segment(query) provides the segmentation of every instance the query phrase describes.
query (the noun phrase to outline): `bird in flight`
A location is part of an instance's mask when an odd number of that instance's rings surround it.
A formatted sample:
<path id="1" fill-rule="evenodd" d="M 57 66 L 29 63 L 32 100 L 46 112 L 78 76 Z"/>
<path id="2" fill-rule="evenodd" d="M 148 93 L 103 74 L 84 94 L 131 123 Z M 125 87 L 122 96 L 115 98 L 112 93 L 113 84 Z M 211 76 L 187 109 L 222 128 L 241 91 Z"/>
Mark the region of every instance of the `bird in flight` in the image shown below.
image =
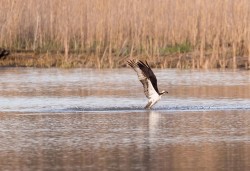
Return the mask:
<path id="1" fill-rule="evenodd" d="M 143 86 L 145 95 L 148 99 L 148 102 L 146 106 L 145 105 L 145 109 L 149 109 L 160 100 L 162 95 L 169 92 L 165 91 L 163 91 L 159 92 L 157 85 L 157 80 L 155 75 L 150 67 L 147 62 L 146 60 L 145 63 L 140 60 L 138 61 L 133 59 L 127 61 L 128 63 L 134 70 L 137 74 L 139 79 Z"/>

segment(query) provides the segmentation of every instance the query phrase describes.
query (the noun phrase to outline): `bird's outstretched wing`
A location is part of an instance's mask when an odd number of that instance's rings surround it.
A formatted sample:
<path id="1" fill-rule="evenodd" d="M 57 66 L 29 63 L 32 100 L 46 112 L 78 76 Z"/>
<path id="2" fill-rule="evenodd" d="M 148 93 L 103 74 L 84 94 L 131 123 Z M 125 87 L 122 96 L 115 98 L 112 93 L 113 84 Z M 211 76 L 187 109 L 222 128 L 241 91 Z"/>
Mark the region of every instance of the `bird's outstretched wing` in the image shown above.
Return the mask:
<path id="1" fill-rule="evenodd" d="M 155 75 L 150 67 L 147 62 L 146 60 L 146 63 L 145 63 L 139 60 L 138 65 L 141 70 L 143 73 L 145 77 L 149 78 L 156 92 L 159 94 L 159 92 L 157 84 L 157 79 Z"/>
<path id="2" fill-rule="evenodd" d="M 151 82 L 151 79 L 155 80 L 157 82 L 156 77 L 155 79 L 154 73 L 152 76 L 153 71 L 149 68 L 150 69 L 152 73 L 148 74 L 149 73 L 144 73 L 148 70 L 143 66 L 146 65 L 143 62 L 139 61 L 138 62 L 133 59 L 127 61 L 130 66 L 135 70 L 138 76 L 138 77 L 144 88 L 144 92 L 147 98 L 150 98 L 157 93 L 158 93 L 155 89 Z M 150 66 L 146 67 L 148 68 Z M 152 78 L 149 77 L 151 76 Z M 157 83 L 155 84 L 157 85 Z M 148 65 L 147 63 L 146 64 Z"/>
<path id="3" fill-rule="evenodd" d="M 138 63 L 139 62 L 136 62 L 133 58 L 132 60 L 128 60 L 127 63 L 134 69 L 137 74 L 140 81 L 143 80 L 145 80 L 147 78 L 144 74 L 142 70 L 139 68 Z"/>

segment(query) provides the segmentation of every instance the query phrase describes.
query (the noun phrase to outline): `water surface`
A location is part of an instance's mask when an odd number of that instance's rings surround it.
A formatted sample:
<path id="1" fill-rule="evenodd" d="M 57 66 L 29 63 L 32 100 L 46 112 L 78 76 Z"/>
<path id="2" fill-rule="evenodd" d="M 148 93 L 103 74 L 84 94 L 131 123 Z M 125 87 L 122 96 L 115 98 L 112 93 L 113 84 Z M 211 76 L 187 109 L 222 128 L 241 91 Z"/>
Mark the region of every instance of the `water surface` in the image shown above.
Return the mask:
<path id="1" fill-rule="evenodd" d="M 207 71 L 155 70 L 160 90 L 164 89 L 170 92 L 157 103 L 151 111 L 143 109 L 147 102 L 142 90 L 142 86 L 132 69 L 103 70 L 83 69 L 62 69 L 0 68 L 0 79 L 0 170 L 250 170 L 250 71 Z"/>

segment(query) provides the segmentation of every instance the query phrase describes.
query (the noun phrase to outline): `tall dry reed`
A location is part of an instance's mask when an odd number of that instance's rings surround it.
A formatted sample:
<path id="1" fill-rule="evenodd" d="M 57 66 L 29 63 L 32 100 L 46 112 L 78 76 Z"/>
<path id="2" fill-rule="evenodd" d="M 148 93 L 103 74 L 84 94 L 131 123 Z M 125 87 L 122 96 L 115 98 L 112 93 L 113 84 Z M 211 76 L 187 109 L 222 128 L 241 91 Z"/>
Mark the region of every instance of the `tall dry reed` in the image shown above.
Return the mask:
<path id="1" fill-rule="evenodd" d="M 65 62 L 69 59 L 71 53 L 83 53 L 92 56 L 99 64 L 106 63 L 111 67 L 115 66 L 113 58 L 118 57 L 141 56 L 146 56 L 148 60 L 155 60 L 166 57 L 169 52 L 165 49 L 178 45 L 187 44 L 192 48 L 193 67 L 198 67 L 210 68 L 218 66 L 223 68 L 229 65 L 235 69 L 238 57 L 248 56 L 248 66 L 250 62 L 250 0 L 140 0 L 34 0 L 0 0 L 0 47 L 8 48 L 12 50 L 32 50 L 38 52 L 64 52 Z M 232 57 L 232 60 L 230 64 L 225 60 Z"/>

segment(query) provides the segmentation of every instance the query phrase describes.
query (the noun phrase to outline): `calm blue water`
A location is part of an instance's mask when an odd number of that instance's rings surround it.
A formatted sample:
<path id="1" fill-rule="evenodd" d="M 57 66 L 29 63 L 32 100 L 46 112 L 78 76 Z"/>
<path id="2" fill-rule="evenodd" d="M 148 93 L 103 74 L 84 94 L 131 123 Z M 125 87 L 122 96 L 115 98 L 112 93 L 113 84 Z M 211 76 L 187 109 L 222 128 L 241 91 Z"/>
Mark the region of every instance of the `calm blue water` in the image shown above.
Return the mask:
<path id="1" fill-rule="evenodd" d="M 129 69 L 102 70 L 84 69 L 44 69 L 22 68 L 0 68 L 0 75 L 0 170 L 250 170 L 250 71 L 220 71 L 154 70 L 158 79 L 159 90 L 166 90 L 170 93 L 165 96 L 154 106 L 153 110 L 144 110 L 147 100 L 143 93 L 142 86 L 133 70 Z"/>

